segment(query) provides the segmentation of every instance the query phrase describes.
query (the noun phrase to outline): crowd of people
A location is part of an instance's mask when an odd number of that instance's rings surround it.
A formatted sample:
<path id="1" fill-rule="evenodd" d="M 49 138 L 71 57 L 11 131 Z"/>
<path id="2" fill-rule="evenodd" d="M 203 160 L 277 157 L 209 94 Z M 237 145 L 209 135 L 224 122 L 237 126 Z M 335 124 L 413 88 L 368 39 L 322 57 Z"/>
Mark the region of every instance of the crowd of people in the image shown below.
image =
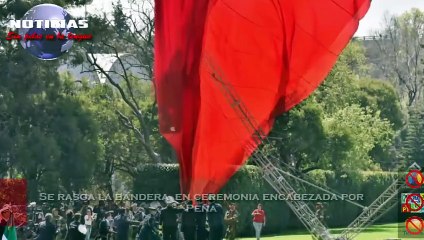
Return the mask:
<path id="1" fill-rule="evenodd" d="M 68 206 L 64 205 L 57 207 L 50 208 L 45 204 L 38 207 L 34 202 L 28 206 L 29 213 L 28 225 L 18 230 L 18 239 L 33 240 L 90 240 L 94 239 L 105 240 L 220 240 L 224 239 L 232 240 L 236 239 L 240 218 L 236 203 L 229 204 L 226 211 L 221 205 L 212 199 L 205 203 L 201 199 L 197 199 L 193 202 L 189 201 L 179 203 L 174 200 L 168 201 L 163 206 L 158 202 L 146 203 L 117 204 L 112 201 L 99 201 L 94 207 L 87 201 L 79 205 Z M 252 220 L 257 240 L 259 240 L 262 229 L 265 225 L 266 220 L 264 211 L 261 204 L 252 213 Z"/>

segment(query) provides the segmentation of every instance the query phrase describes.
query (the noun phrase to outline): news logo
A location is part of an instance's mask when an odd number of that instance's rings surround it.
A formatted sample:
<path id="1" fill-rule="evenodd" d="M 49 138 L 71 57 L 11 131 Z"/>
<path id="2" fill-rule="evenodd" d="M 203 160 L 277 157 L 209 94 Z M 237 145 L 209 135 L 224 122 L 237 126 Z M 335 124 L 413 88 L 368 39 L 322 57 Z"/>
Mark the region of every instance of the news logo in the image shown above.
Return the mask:
<path id="1" fill-rule="evenodd" d="M 25 13 L 22 19 L 18 20 L 11 20 L 9 24 L 11 29 L 18 29 L 18 33 L 11 31 L 8 33 L 7 40 L 18 40 L 23 48 L 32 55 L 43 60 L 54 60 L 70 50 L 75 40 L 79 41 L 84 40 L 91 40 L 91 34 L 87 35 L 79 35 L 75 34 L 75 29 L 88 28 L 88 20 L 74 20 L 66 10 L 59 6 L 52 4 L 41 4 L 36 6 L 35 6 Z"/>

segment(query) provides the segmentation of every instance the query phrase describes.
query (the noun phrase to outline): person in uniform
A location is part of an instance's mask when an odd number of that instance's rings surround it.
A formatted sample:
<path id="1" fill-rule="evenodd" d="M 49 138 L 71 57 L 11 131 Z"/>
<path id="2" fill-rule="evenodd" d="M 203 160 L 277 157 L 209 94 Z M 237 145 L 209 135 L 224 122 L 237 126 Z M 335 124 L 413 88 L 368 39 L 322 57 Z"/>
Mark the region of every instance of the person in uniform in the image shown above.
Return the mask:
<path id="1" fill-rule="evenodd" d="M 133 203 L 132 205 L 131 203 L 131 206 L 129 210 L 129 216 L 128 216 L 130 221 L 138 221 L 137 218 L 137 217 L 139 210 L 137 203 Z"/>
<path id="2" fill-rule="evenodd" d="M 325 210 L 324 205 L 320 202 L 318 202 L 315 207 L 315 213 L 318 218 L 319 218 L 321 222 L 324 222 L 325 218 Z"/>
<path id="3" fill-rule="evenodd" d="M 230 240 L 234 240 L 236 238 L 238 221 L 239 215 L 238 211 L 236 209 L 236 205 L 235 203 L 231 203 L 229 206 L 229 210 L 226 212 L 225 217 L 225 221 L 227 225 L 226 235 L 226 239 Z"/>
<path id="4" fill-rule="evenodd" d="M 56 237 L 57 229 L 53 222 L 53 215 L 49 213 L 45 215 L 45 219 L 42 223 L 41 221 L 38 231 L 38 235 L 36 239 L 37 240 L 54 240 Z"/>
<path id="5" fill-rule="evenodd" d="M 195 240 L 196 229 L 196 225 L 194 209 L 192 204 L 191 201 L 186 201 L 183 206 L 186 209 L 182 212 L 181 221 L 181 228 L 184 238 L 184 240 Z"/>
<path id="6" fill-rule="evenodd" d="M 93 212 L 97 217 L 97 219 L 98 223 L 104 219 L 104 216 L 106 212 L 105 203 L 103 200 L 99 200 L 98 204 L 93 208 Z"/>
<path id="7" fill-rule="evenodd" d="M 70 225 L 73 221 L 74 217 L 74 214 L 72 210 L 67 210 L 66 215 L 66 224 L 67 232 L 66 230 L 65 240 L 69 240 L 69 236 L 68 232 L 69 234 Z"/>
<path id="8" fill-rule="evenodd" d="M 103 214 L 103 217 L 99 224 L 99 236 L 101 240 L 105 240 L 109 239 L 109 235 L 110 237 L 114 232 L 110 222 L 111 219 L 113 219 L 112 214 L 112 212 L 107 212 L 109 213 Z"/>
<path id="9" fill-rule="evenodd" d="M 178 203 L 175 200 L 171 199 L 171 200 L 167 202 L 167 206 L 163 209 L 162 210 L 160 216 L 160 225 L 162 225 L 163 239 L 166 240 L 177 240 L 178 222 L 177 223 L 178 215 L 178 214 L 184 211 L 184 209 L 178 207 Z"/>
<path id="10" fill-rule="evenodd" d="M 213 198 L 212 197 L 209 201 L 210 203 L 208 207 L 208 211 L 207 216 L 210 230 L 209 235 L 209 239 L 212 240 L 222 240 L 224 236 L 224 211 L 222 207 L 218 202 L 217 204 Z"/>
<path id="11" fill-rule="evenodd" d="M 130 224 L 127 216 L 127 212 L 126 209 L 122 208 L 119 211 L 118 216 L 116 216 L 114 220 L 114 224 L 116 228 L 116 239 L 119 240 L 128 240 L 129 234 L 129 230 Z"/>
<path id="12" fill-rule="evenodd" d="M 81 224 L 81 214 L 79 213 L 75 213 L 74 216 L 74 221 L 71 222 L 68 232 L 67 237 L 67 239 L 72 240 L 85 240 L 85 231 L 83 231 L 85 226 L 86 225 Z"/>
<path id="13" fill-rule="evenodd" d="M 207 213 L 207 208 L 204 204 L 201 197 L 197 197 L 199 198 L 196 198 L 196 206 L 194 206 L 195 219 L 196 227 L 196 240 L 206 240 L 208 237 L 208 232 L 206 227 Z"/>
<path id="14" fill-rule="evenodd" d="M 67 229 L 66 219 L 59 215 L 59 210 L 56 208 L 55 207 L 52 211 L 53 222 L 56 228 L 57 232 L 56 238 L 57 240 L 62 239 L 64 239 L 66 235 Z"/>
<path id="15" fill-rule="evenodd" d="M 138 240 L 161 240 L 161 237 L 159 233 L 159 222 L 157 216 L 157 207 L 151 206 L 147 209 L 149 210 L 148 216 L 147 214 L 144 220 L 141 228 Z"/>

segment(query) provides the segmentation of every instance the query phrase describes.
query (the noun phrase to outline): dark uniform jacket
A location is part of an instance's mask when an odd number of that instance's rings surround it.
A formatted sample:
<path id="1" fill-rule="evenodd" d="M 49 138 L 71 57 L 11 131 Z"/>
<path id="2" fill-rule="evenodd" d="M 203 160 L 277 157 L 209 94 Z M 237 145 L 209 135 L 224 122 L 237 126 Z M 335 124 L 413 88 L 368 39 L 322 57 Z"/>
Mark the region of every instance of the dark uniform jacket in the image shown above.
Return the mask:
<path id="1" fill-rule="evenodd" d="M 177 214 L 178 214 L 184 211 L 183 209 L 177 209 L 170 206 L 168 206 L 161 211 L 160 218 L 160 224 L 162 224 L 164 228 L 165 227 L 176 227 L 178 226 L 177 219 Z"/>
<path id="2" fill-rule="evenodd" d="M 116 238 L 118 240 L 128 240 L 129 235 L 129 231 L 130 223 L 127 218 L 127 217 L 122 215 L 118 215 L 114 220 L 114 224 L 116 228 L 116 233 L 117 231 Z"/>
<path id="3" fill-rule="evenodd" d="M 81 233 L 78 229 L 78 227 L 81 223 L 76 221 L 72 221 L 69 227 L 67 238 L 67 239 L 72 240 L 85 240 L 85 234 Z"/>
<path id="4" fill-rule="evenodd" d="M 224 213 L 223 209 L 221 205 L 217 203 L 211 203 L 208 209 L 208 220 L 209 226 L 214 227 L 218 227 L 224 226 Z"/>
<path id="5" fill-rule="evenodd" d="M 56 227 L 53 223 L 47 222 L 46 223 L 45 221 L 41 223 L 38 232 L 38 238 L 37 236 L 36 240 L 54 240 L 56 235 Z"/>

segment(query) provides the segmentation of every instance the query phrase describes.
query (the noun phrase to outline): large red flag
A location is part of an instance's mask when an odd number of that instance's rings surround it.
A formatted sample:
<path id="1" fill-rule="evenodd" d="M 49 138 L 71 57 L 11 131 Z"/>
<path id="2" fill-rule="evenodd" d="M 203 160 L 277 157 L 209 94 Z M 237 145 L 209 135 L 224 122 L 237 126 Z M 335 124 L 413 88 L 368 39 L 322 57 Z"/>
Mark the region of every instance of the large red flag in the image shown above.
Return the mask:
<path id="1" fill-rule="evenodd" d="M 202 47 L 204 27 L 210 0 L 173 0 L 169 1 L 161 0 L 156 0 L 155 5 L 155 43 L 154 80 L 158 105 L 160 128 L 161 134 L 166 138 L 176 151 L 180 163 L 181 191 L 185 193 L 189 191 L 189 185 L 191 181 L 192 151 L 200 101 L 200 92 L 199 69 Z"/>
<path id="2" fill-rule="evenodd" d="M 183 135 L 178 139 L 187 145 L 180 146 L 173 144 L 180 156 L 181 169 L 186 173 L 182 182 L 189 181 L 191 194 L 206 193 L 216 193 L 245 162 L 251 151 L 246 151 L 245 146 L 251 142 L 252 133 L 244 124 L 244 120 L 237 114 L 217 80 L 224 82 L 233 88 L 239 100 L 245 105 L 256 128 L 262 128 L 265 133 L 269 132 L 276 116 L 290 109 L 308 96 L 321 83 L 336 61 L 338 56 L 357 29 L 359 20 L 364 16 L 370 6 L 370 0 L 241 0 L 217 0 L 212 4 L 203 3 L 208 6 L 203 12 L 192 12 L 187 15 L 178 15 L 183 18 L 206 14 L 205 21 L 192 21 L 190 24 L 199 28 L 203 32 L 190 32 L 191 36 L 202 38 L 199 50 L 202 57 L 200 67 L 197 61 L 192 62 L 196 74 L 183 76 L 191 79 L 180 80 L 172 75 L 175 69 L 182 70 L 180 64 L 189 62 L 186 56 L 182 55 L 176 57 L 177 64 L 167 69 L 157 67 L 164 58 L 157 55 L 170 53 L 155 51 L 156 70 L 156 82 L 163 75 L 170 74 L 171 88 L 157 84 L 157 92 L 164 97 L 170 90 L 183 95 L 170 95 L 167 100 L 158 101 L 160 111 L 183 107 L 187 111 L 174 111 L 176 121 L 182 126 L 193 124 L 189 135 Z M 175 41 L 170 38 L 172 31 L 180 31 L 172 25 L 156 25 L 156 38 L 166 36 L 170 42 Z M 190 0 L 172 0 L 173 10 L 167 7 L 167 11 L 181 11 L 182 5 L 200 1 Z M 163 48 L 179 52 L 187 50 L 178 46 Z M 190 100 L 197 101 L 186 108 L 188 91 Z M 158 46 L 161 40 L 156 40 L 156 49 L 164 46 Z M 192 155 L 187 154 L 193 143 Z M 161 131 L 169 139 L 169 132 Z M 184 21 L 175 17 L 175 22 Z M 161 125 L 166 122 L 162 116 Z M 167 16 L 178 16 L 174 13 Z M 165 7 L 160 4 L 161 10 Z"/>

